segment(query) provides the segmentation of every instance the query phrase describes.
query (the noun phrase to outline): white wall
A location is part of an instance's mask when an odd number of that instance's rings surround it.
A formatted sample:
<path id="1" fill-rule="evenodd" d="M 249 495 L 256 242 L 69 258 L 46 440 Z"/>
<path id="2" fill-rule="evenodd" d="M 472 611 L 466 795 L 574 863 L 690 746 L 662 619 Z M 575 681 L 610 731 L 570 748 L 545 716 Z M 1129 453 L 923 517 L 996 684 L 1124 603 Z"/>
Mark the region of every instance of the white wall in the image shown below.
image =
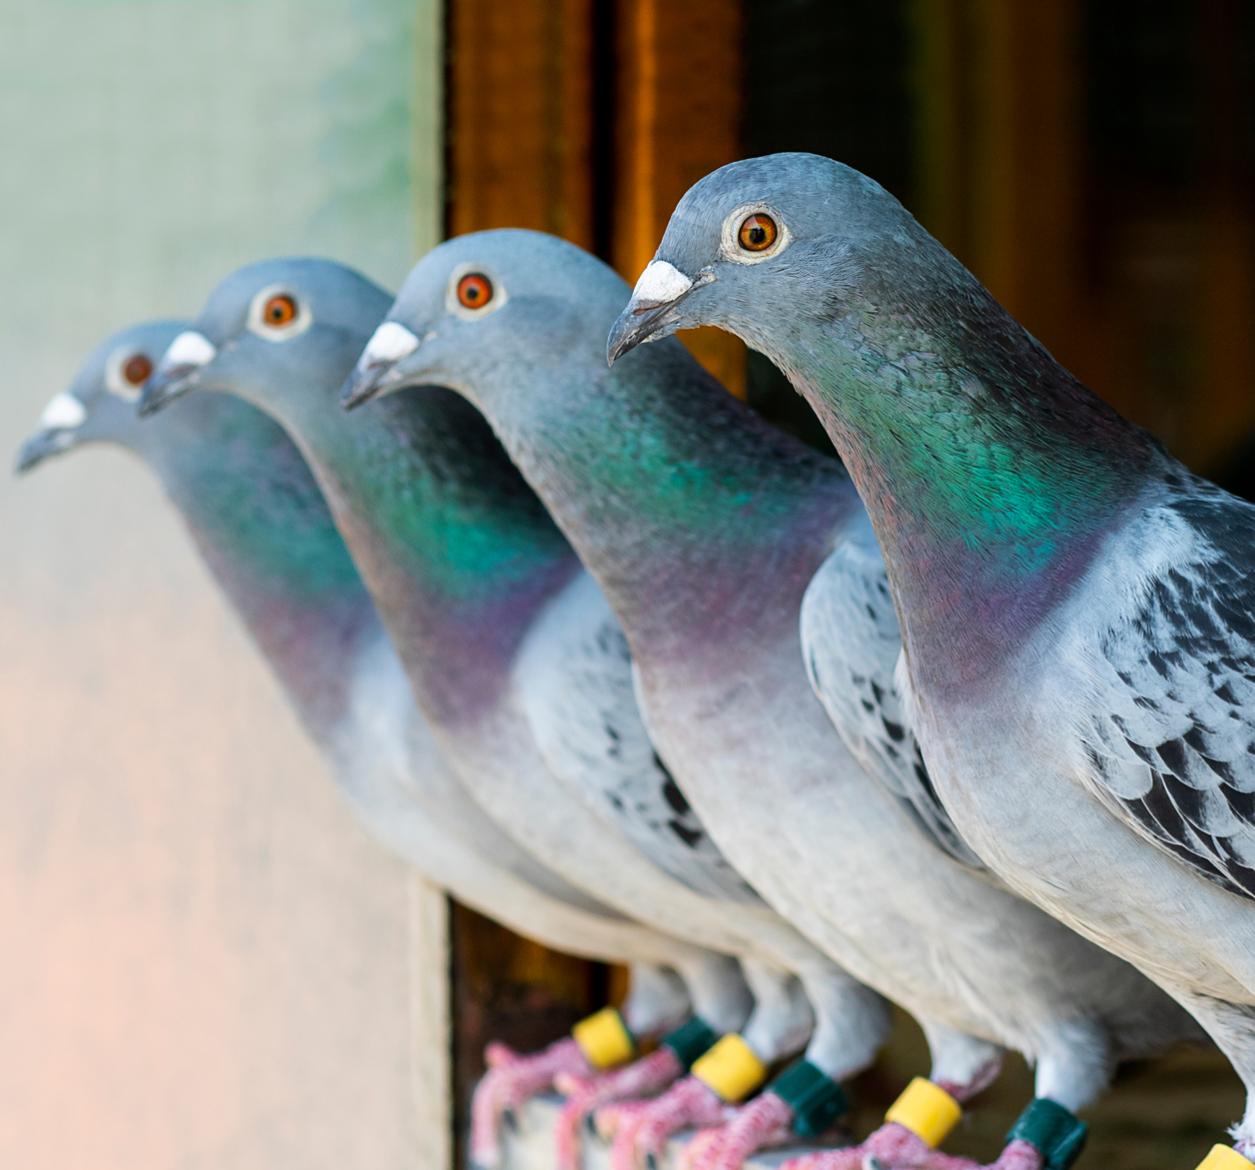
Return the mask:
<path id="1" fill-rule="evenodd" d="M 217 596 L 149 473 L 119 452 L 87 449 L 19 481 L 0 468 L 0 1165 L 89 1170 L 441 1167 L 445 1154 L 443 902 L 373 845 L 346 813 L 257 656 Z M 242 262 L 292 251 L 328 251 L 394 286 L 436 229 L 436 0 L 261 0 L 158 2 L 0 0 L 0 460 L 8 460 L 88 349 L 108 332 L 149 316 L 193 315 L 211 286 Z"/>

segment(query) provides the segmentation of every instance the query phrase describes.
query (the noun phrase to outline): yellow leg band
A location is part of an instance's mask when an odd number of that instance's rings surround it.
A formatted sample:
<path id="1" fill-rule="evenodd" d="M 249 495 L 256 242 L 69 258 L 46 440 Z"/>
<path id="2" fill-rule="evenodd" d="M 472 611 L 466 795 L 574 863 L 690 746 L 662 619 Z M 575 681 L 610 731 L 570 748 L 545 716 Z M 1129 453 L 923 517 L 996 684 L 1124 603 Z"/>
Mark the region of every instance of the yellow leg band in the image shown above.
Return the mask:
<path id="1" fill-rule="evenodd" d="M 1199 1165 L 1197 1170 L 1252 1170 L 1255 1164 L 1232 1148 L 1219 1145 L 1214 1146 L 1205 1159 Z"/>
<path id="2" fill-rule="evenodd" d="M 912 1132 L 931 1147 L 937 1148 L 962 1117 L 961 1106 L 948 1093 L 932 1082 L 916 1076 L 886 1113 L 885 1121 L 898 1123 Z"/>
<path id="3" fill-rule="evenodd" d="M 691 1073 L 715 1092 L 725 1102 L 736 1103 L 758 1088 L 766 1078 L 767 1068 L 740 1035 L 731 1033 L 724 1036 L 691 1066 Z"/>
<path id="4" fill-rule="evenodd" d="M 606 1007 L 575 1024 L 572 1029 L 572 1035 L 591 1066 L 595 1069 L 606 1069 L 629 1060 L 635 1054 L 635 1044 L 631 1035 L 618 1011 L 612 1007 Z"/>

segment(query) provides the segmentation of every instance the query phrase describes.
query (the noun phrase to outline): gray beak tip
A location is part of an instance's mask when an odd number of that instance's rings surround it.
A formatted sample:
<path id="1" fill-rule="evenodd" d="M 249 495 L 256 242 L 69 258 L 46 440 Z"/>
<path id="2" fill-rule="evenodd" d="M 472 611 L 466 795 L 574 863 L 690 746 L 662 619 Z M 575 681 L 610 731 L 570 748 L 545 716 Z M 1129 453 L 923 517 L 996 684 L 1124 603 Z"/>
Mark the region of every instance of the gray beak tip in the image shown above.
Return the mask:
<path id="1" fill-rule="evenodd" d="M 346 380 L 341 393 L 341 406 L 346 411 L 350 411 L 362 405 L 373 397 L 377 389 L 377 379 L 367 370 L 359 371 L 355 370 Z"/>
<path id="2" fill-rule="evenodd" d="M 186 393 L 195 383 L 194 371 L 176 367 L 165 372 L 159 371 L 151 377 L 145 386 L 137 404 L 137 414 L 142 418 L 150 417 Z"/>
<path id="3" fill-rule="evenodd" d="M 58 436 L 65 433 L 54 429 L 41 429 L 24 442 L 18 452 L 14 462 L 14 475 L 22 475 L 32 470 L 48 458 L 65 450 L 72 444 L 68 441 L 63 443 L 58 441 Z"/>
<path id="4" fill-rule="evenodd" d="M 637 328 L 640 323 L 629 316 L 629 312 L 625 311 L 615 322 L 608 337 L 606 354 L 608 367 L 612 366 L 620 358 L 647 339 L 647 335 Z"/>

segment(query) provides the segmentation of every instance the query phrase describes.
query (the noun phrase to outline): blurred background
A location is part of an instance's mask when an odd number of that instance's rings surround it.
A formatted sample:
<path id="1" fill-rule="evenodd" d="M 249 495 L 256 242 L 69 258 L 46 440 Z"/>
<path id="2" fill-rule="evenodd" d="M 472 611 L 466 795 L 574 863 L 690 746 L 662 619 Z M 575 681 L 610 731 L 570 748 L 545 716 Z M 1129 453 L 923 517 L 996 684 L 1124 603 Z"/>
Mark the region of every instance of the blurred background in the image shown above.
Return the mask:
<path id="1" fill-rule="evenodd" d="M 508 225 L 556 232 L 605 257 L 631 282 L 651 257 L 674 203 L 694 180 L 731 159 L 781 150 L 810 150 L 847 161 L 885 184 L 1076 374 L 1198 470 L 1247 495 L 1255 492 L 1255 375 L 1248 355 L 1255 298 L 1255 5 L 1237 0 L 312 0 L 0 0 L 0 447 L 12 453 L 88 350 L 109 332 L 146 317 L 192 316 L 218 279 L 248 260 L 296 251 L 333 255 L 395 288 L 417 255 L 445 234 Z M 549 953 L 444 900 L 371 844 L 340 805 L 265 670 L 213 589 L 150 475 L 118 452 L 92 449 L 21 482 L 0 477 L 0 1134 L 0 1164 L 87 1168 L 326 1166 L 445 1168 L 487 1037 L 534 1048 L 623 991 L 621 972 Z M 1241 1109 L 1241 1088 L 1219 1057 L 1197 1053 L 1129 1071 L 1098 1110 L 1083 1167 L 1193 1166 Z M 821 444 L 823 434 L 773 368 L 722 333 L 685 338 L 731 390 L 781 425 Z M 861 1083 L 855 1126 L 866 1130 L 923 1060 L 919 1035 L 904 1021 L 887 1056 Z M 1031 1089 L 1017 1066 L 951 1144 L 990 1155 Z"/>

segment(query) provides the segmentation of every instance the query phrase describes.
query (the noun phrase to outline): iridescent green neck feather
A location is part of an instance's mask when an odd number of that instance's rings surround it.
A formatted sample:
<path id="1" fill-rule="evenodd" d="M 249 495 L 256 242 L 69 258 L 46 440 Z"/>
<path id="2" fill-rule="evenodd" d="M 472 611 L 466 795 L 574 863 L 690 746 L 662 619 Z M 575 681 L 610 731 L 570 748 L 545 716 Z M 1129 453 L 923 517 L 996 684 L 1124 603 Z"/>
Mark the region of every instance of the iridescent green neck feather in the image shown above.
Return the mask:
<path id="1" fill-rule="evenodd" d="M 291 393 L 276 397 L 275 411 L 301 444 L 332 506 L 333 512 L 423 703 L 432 718 L 447 726 L 470 726 L 491 709 L 508 687 L 509 671 L 521 639 L 543 603 L 579 569 L 573 553 L 477 411 L 452 391 L 424 386 L 392 395 L 346 415 L 334 393 Z"/>
<path id="2" fill-rule="evenodd" d="M 1020 645 L 1086 569 L 1104 537 L 1140 494 L 1164 458 L 1154 443 L 1074 379 L 921 229 L 917 240 L 878 240 L 874 260 L 848 249 L 842 263 L 863 276 L 856 297 L 836 297 L 787 321 L 740 317 L 738 330 L 779 364 L 816 409 L 852 473 L 873 520 L 899 604 L 905 641 L 918 671 L 936 667 L 948 686 L 977 685 Z"/>
<path id="3" fill-rule="evenodd" d="M 227 395 L 207 394 L 194 397 L 128 430 L 128 443 L 153 466 L 219 584 L 278 675 L 307 730 L 324 746 L 343 710 L 353 657 L 366 639 L 381 632 L 374 609 L 308 466 L 285 431 L 262 412 Z"/>
<path id="4" fill-rule="evenodd" d="M 601 585 L 624 624 L 636 654 L 687 657 L 700 645 L 709 664 L 736 658 L 748 640 L 795 636 L 802 591 L 830 549 L 838 527 L 858 511 L 857 495 L 840 465 L 767 425 L 720 386 L 672 339 L 635 352 L 607 371 L 603 360 L 572 358 L 559 369 L 504 363 L 489 387 L 475 392 L 511 451 Z"/>

